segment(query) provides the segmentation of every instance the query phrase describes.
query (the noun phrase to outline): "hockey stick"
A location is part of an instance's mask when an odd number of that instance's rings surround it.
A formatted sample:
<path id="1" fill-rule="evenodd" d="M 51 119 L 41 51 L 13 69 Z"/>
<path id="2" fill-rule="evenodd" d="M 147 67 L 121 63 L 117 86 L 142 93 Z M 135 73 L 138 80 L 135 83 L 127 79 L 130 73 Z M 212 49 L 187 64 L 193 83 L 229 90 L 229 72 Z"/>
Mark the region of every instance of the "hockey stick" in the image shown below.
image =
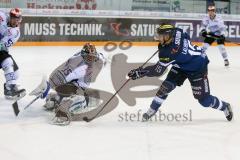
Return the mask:
<path id="1" fill-rule="evenodd" d="M 115 93 L 115 94 L 111 96 L 111 98 L 107 101 L 105 105 L 103 105 L 103 106 L 95 115 L 95 116 L 91 117 L 93 118 L 83 117 L 83 121 L 88 122 L 89 122 L 96 118 L 104 109 L 110 102 L 119 92 L 131 79 L 127 79 L 122 85 Z M 153 57 L 160 51 L 158 49 L 146 62 L 142 64 L 139 68 L 145 66 L 148 62 Z"/>
<path id="2" fill-rule="evenodd" d="M 12 105 L 15 115 L 18 116 L 19 112 L 20 112 L 17 101 L 15 101 Z M 35 97 L 30 103 L 29 101 L 29 104 L 24 107 L 24 111 L 25 110 L 38 99 L 41 97 L 39 96 Z"/>
<path id="3" fill-rule="evenodd" d="M 217 39 L 221 39 L 221 37 L 216 35 L 209 34 L 205 37 L 213 38 L 219 40 Z M 225 39 L 225 42 L 232 43 L 238 45 L 240 45 L 240 43 L 236 42 L 228 41 L 230 40 Z"/>

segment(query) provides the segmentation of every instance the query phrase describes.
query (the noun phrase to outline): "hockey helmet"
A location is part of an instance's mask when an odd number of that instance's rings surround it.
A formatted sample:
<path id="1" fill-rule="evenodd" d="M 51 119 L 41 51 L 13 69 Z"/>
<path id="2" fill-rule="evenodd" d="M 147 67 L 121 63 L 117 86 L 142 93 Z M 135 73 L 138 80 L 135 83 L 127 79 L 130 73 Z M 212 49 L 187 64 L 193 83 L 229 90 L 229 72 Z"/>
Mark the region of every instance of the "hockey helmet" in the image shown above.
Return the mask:
<path id="1" fill-rule="evenodd" d="M 96 49 L 94 45 L 90 43 L 86 43 L 83 47 L 81 51 L 81 54 L 85 62 L 90 63 L 97 61 L 98 58 Z"/>
<path id="2" fill-rule="evenodd" d="M 163 41 L 162 44 L 164 44 L 169 41 L 172 37 L 174 32 L 174 26 L 170 24 L 161 24 L 156 30 L 156 32 L 154 38 L 154 39 L 159 41 Z M 166 39 L 165 36 L 165 35 L 168 35 Z"/>
<path id="3" fill-rule="evenodd" d="M 22 18 L 22 13 L 19 8 L 14 8 L 12 9 L 11 9 L 9 14 L 11 18 Z"/>
<path id="4" fill-rule="evenodd" d="M 22 20 L 22 14 L 19 8 L 14 8 L 10 10 L 9 14 L 10 18 L 10 22 L 9 23 L 11 27 L 15 27 L 19 26 Z"/>
<path id="5" fill-rule="evenodd" d="M 172 32 L 174 28 L 174 26 L 170 24 L 163 24 L 159 26 L 156 30 L 157 34 L 160 34 L 158 35 L 163 34 L 172 34 Z"/>

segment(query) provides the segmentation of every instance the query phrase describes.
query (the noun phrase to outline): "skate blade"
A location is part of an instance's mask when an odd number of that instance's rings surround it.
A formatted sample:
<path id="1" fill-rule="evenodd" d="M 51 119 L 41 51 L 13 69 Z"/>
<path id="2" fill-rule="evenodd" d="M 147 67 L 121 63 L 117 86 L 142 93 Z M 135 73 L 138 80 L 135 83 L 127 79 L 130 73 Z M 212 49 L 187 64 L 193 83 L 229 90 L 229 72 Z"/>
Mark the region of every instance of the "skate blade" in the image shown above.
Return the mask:
<path id="1" fill-rule="evenodd" d="M 26 91 L 22 92 L 20 95 L 12 96 L 6 96 L 4 97 L 8 100 L 12 100 L 17 101 L 22 98 L 26 95 Z"/>

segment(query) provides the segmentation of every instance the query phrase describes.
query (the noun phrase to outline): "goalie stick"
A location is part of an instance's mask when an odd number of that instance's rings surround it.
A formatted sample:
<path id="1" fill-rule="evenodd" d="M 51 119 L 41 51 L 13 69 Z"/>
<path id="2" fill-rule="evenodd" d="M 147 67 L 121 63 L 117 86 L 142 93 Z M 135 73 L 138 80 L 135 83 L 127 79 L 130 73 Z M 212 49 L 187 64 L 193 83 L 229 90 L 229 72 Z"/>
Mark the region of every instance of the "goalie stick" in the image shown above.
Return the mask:
<path id="1" fill-rule="evenodd" d="M 32 95 L 37 96 L 30 102 L 24 107 L 24 110 L 31 106 L 32 102 L 33 103 L 41 97 L 42 93 L 46 90 L 47 86 L 47 83 L 46 76 L 43 76 L 41 83 L 32 91 L 31 92 L 29 95 L 32 96 Z M 19 112 L 20 112 L 18 104 L 18 103 L 17 99 L 12 105 L 15 115 L 18 116 Z"/>
<path id="2" fill-rule="evenodd" d="M 84 118 L 83 116 L 83 121 L 88 122 L 89 122 L 96 118 L 104 109 L 110 102 L 118 93 L 131 79 L 127 79 L 123 84 L 114 94 L 115 95 L 112 95 L 110 99 L 106 102 L 107 103 L 103 105 L 103 106 L 93 117 L 89 118 L 85 116 Z M 159 51 L 158 49 L 147 61 L 140 66 L 141 67 L 145 66 L 148 62 L 148 61 L 154 57 Z"/>
<path id="3" fill-rule="evenodd" d="M 19 112 L 20 112 L 18 104 L 18 101 L 15 101 L 12 105 L 15 115 L 18 116 Z M 38 99 L 41 97 L 39 96 L 37 97 L 35 97 L 30 103 L 29 101 L 29 105 L 28 103 L 24 108 L 24 111 L 26 109 Z"/>

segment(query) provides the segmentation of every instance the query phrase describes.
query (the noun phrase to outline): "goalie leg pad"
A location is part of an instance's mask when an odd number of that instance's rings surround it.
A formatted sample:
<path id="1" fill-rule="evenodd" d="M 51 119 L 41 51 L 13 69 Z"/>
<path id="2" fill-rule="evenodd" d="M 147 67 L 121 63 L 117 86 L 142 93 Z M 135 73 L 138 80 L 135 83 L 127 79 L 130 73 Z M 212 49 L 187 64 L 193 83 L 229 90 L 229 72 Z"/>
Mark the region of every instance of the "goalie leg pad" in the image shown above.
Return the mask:
<path id="1" fill-rule="evenodd" d="M 78 95 L 73 95 L 69 97 L 64 97 L 58 106 L 58 110 L 61 110 L 63 112 L 70 113 L 74 114 L 77 110 L 78 111 L 85 109 L 87 107 L 86 102 L 86 100 L 84 96 Z"/>
<path id="2" fill-rule="evenodd" d="M 69 108 L 69 112 L 74 115 L 74 114 L 78 114 L 84 112 L 84 109 L 87 108 L 87 103 L 85 97 L 81 95 L 75 95 L 70 97 L 72 98 L 70 99 L 72 102 L 71 106 Z"/>
<path id="3" fill-rule="evenodd" d="M 46 102 L 44 106 L 43 106 L 46 110 L 51 111 L 56 108 L 59 103 L 60 103 L 61 99 L 59 95 L 55 92 L 51 92 L 47 95 L 46 100 Z"/>
<path id="4" fill-rule="evenodd" d="M 69 97 L 64 97 L 59 105 L 57 105 L 57 109 L 55 111 L 56 115 L 52 122 L 52 124 L 61 125 L 68 125 L 72 120 L 72 116 L 76 114 L 83 113 L 85 108 L 87 107 L 85 98 L 86 97 L 77 95 L 73 95 Z"/>

